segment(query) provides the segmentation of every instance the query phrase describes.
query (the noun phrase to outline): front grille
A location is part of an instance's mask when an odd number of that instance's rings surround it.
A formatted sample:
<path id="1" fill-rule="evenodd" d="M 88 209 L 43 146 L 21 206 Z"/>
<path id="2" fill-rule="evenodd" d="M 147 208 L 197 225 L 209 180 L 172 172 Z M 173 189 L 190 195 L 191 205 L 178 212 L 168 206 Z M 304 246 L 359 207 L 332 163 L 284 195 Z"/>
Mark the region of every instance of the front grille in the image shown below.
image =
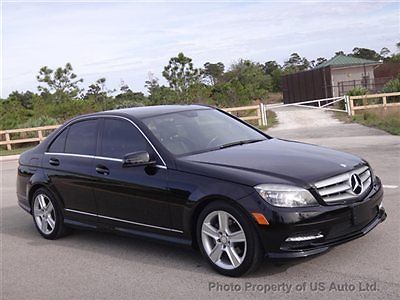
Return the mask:
<path id="1" fill-rule="evenodd" d="M 354 200 L 355 198 L 362 197 L 369 189 L 371 185 L 372 181 L 371 176 L 371 172 L 368 166 L 363 166 L 359 168 L 352 171 L 329 178 L 318 182 L 314 184 L 318 192 L 324 201 L 328 204 L 338 202 L 345 202 L 348 200 Z M 363 184 L 363 187 L 361 193 L 357 195 L 352 191 L 349 180 L 351 175 L 354 174 L 358 174 Z"/>

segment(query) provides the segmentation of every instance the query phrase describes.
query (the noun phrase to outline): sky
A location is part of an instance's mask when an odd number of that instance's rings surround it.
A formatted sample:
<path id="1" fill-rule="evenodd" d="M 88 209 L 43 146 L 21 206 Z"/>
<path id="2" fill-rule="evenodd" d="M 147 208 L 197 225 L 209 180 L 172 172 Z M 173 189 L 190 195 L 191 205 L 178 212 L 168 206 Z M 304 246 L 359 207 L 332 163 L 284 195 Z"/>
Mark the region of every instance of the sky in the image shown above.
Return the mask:
<path id="1" fill-rule="evenodd" d="M 242 58 L 260 62 L 275 60 L 282 64 L 294 51 L 310 60 L 319 57 L 331 58 L 337 50 L 349 52 L 355 47 L 364 47 L 379 50 L 384 46 L 396 52 L 395 44 L 400 41 L 400 5 L 398 1 L 254 1 L 100 1 L 34 1 L 1 0 L 1 52 L 1 97 L 6 97 L 11 91 L 37 91 L 36 75 L 42 66 L 53 68 L 71 63 L 76 74 L 85 79 L 81 87 L 86 87 L 101 77 L 105 77 L 109 88 L 119 89 L 122 81 L 136 91 L 146 91 L 144 84 L 151 72 L 164 83 L 161 73 L 170 58 L 181 52 L 193 59 L 195 67 L 201 67 L 207 62 L 222 62 L 227 66 Z"/>

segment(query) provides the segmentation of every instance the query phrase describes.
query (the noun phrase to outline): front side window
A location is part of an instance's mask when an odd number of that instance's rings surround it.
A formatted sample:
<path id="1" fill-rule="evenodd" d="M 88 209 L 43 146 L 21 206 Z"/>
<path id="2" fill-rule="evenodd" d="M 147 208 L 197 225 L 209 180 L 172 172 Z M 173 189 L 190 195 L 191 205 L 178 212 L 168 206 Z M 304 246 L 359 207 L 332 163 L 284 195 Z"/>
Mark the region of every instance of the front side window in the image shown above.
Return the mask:
<path id="1" fill-rule="evenodd" d="M 139 132 L 137 128 L 127 121 L 119 119 L 105 119 L 104 121 L 101 144 L 101 149 L 100 156 L 106 157 L 122 159 L 126 154 L 135 152 L 140 151 L 149 151 L 148 144 L 143 135 Z"/>
<path id="2" fill-rule="evenodd" d="M 268 139 L 265 136 L 248 126 L 214 109 L 201 109 L 197 110 L 183 111 L 150 117 L 141 119 L 143 122 L 167 150 L 176 155 L 184 155 L 209 151 L 225 147 L 233 143 L 244 142 L 254 142 Z"/>
<path id="3" fill-rule="evenodd" d="M 75 123 L 69 127 L 68 134 L 66 139 L 65 148 L 65 153 L 79 154 L 84 155 L 95 155 L 96 151 L 97 135 L 97 120 L 89 120 L 85 121 L 82 121 Z"/>

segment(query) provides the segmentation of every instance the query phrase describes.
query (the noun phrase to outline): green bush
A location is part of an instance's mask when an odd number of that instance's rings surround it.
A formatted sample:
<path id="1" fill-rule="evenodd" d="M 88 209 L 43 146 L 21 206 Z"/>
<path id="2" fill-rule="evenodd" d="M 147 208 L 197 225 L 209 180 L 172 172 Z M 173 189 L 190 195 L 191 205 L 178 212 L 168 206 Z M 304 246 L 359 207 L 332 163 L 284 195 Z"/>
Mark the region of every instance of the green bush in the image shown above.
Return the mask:
<path id="1" fill-rule="evenodd" d="M 346 93 L 348 94 L 346 95 L 351 96 L 357 96 L 366 95 L 368 93 L 368 89 L 367 89 L 363 87 L 356 87 Z"/>
<path id="2" fill-rule="evenodd" d="M 400 75 L 399 77 L 392 80 L 391 80 L 385 84 L 382 90 L 382 92 L 386 93 L 399 92 L 400 92 Z"/>
<path id="3" fill-rule="evenodd" d="M 54 118 L 45 115 L 38 118 L 31 118 L 27 120 L 27 121 L 20 125 L 20 128 L 27 128 L 44 126 L 53 125 L 58 125 L 59 122 Z"/>

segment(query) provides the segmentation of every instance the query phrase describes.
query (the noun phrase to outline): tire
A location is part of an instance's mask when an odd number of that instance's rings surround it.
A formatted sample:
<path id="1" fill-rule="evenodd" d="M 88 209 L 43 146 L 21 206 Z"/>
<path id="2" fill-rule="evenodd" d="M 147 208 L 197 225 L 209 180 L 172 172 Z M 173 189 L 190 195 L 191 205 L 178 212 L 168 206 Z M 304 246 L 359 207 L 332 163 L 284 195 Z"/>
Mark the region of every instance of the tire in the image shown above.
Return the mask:
<path id="1" fill-rule="evenodd" d="M 39 233 L 46 239 L 52 240 L 57 239 L 65 235 L 69 232 L 68 228 L 64 224 L 64 218 L 63 218 L 61 206 L 56 198 L 51 192 L 44 188 L 39 188 L 34 194 L 32 198 L 31 207 L 32 211 L 32 215 L 35 226 Z"/>
<path id="2" fill-rule="evenodd" d="M 247 216 L 237 208 L 224 201 L 215 201 L 206 206 L 200 214 L 197 221 L 196 232 L 197 241 L 201 252 L 204 257 L 213 269 L 223 275 L 234 277 L 241 276 L 256 269 L 262 261 L 263 257 L 263 252 L 259 238 L 253 225 Z M 222 224 L 228 224 L 226 227 Z"/>

